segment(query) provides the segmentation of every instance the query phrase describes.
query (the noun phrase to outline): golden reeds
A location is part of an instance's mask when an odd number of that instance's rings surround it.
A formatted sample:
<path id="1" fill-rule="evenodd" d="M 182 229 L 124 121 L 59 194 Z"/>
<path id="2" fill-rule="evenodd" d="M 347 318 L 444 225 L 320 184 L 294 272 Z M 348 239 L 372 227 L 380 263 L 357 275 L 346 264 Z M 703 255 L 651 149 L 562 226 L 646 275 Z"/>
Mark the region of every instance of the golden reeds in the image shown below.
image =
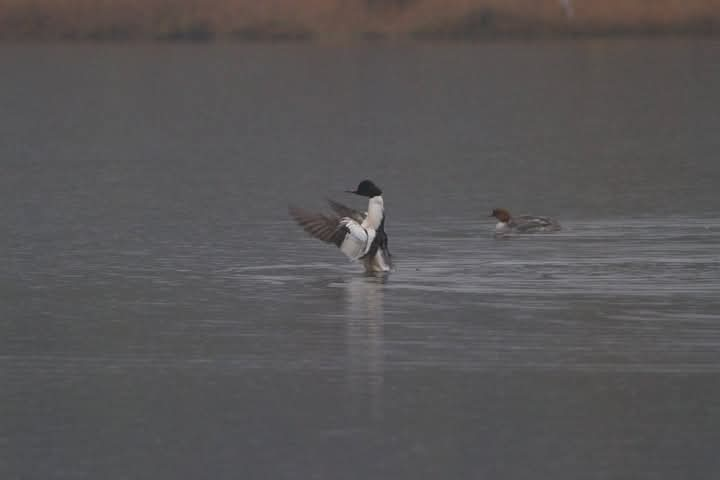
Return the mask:
<path id="1" fill-rule="evenodd" d="M 144 40 L 148 39 L 181 40 L 237 39 L 248 41 L 294 41 L 314 39 L 412 37 L 437 38 L 478 38 L 502 35 L 570 35 L 645 32 L 673 32 L 718 33 L 720 29 L 720 0 L 0 0 L 0 40 Z"/>

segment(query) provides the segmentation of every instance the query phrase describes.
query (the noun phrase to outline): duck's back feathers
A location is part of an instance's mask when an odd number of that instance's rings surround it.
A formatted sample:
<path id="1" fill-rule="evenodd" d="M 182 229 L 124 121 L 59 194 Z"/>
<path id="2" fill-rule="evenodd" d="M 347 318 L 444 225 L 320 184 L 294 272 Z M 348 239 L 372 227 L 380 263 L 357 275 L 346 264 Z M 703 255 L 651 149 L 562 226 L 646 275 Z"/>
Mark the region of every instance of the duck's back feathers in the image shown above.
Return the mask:
<path id="1" fill-rule="evenodd" d="M 521 215 L 521 216 L 513 218 L 514 227 L 516 231 L 520 233 L 545 232 L 557 231 L 561 229 L 559 222 L 553 218 L 544 216 Z"/>

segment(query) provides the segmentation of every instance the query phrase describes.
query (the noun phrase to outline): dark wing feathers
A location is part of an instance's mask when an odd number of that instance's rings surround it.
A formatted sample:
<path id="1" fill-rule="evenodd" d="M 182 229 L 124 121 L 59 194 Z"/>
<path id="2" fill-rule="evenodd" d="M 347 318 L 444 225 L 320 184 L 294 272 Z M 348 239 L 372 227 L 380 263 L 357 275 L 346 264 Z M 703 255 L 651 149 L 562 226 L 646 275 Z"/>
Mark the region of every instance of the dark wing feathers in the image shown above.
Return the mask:
<path id="1" fill-rule="evenodd" d="M 366 214 L 357 210 L 351 208 L 337 202 L 331 199 L 327 199 L 330 206 L 335 213 L 341 217 L 347 217 L 352 219 L 361 224 L 366 218 Z"/>
<path id="2" fill-rule="evenodd" d="M 309 212 L 300 208 L 290 207 L 289 212 L 290 214 L 304 230 L 312 236 L 326 243 L 332 243 L 339 247 L 342 243 L 348 231 L 346 227 L 339 223 L 340 218 L 332 216 L 327 216 L 322 214 Z"/>

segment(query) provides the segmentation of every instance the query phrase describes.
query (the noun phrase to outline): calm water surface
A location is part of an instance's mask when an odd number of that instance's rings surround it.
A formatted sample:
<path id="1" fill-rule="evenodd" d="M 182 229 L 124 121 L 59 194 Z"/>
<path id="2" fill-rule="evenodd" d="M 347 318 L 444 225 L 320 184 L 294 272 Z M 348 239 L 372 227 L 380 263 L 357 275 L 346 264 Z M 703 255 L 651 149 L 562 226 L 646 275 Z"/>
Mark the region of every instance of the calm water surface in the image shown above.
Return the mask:
<path id="1" fill-rule="evenodd" d="M 720 174 L 720 42 L 666 40 L 525 44 L 341 47 L 132 46 L 0 48 L 0 477 L 10 479 L 305 479 L 501 478 L 506 479 L 708 479 L 720 472 L 720 202 Z M 341 193 L 367 176 L 385 189 L 390 245 L 398 269 L 387 277 L 367 277 L 333 248 L 309 238 L 287 217 L 288 203 L 321 209 L 326 195 L 360 208 L 362 201 Z M 496 207 L 558 217 L 566 228 L 558 234 L 495 240 L 487 214 Z"/>

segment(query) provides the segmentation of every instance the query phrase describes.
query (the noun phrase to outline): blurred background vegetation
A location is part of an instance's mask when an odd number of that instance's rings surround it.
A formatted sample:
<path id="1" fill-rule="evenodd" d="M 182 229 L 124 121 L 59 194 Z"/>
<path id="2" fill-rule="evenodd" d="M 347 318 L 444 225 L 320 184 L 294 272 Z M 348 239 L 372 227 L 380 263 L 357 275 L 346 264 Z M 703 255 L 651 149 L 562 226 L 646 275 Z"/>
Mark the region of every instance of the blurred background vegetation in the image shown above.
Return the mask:
<path id="1" fill-rule="evenodd" d="M 403 38 L 442 39 L 478 39 L 504 37 L 538 37 L 637 34 L 691 34 L 714 35 L 720 32 L 720 0 L 0 0 L 0 39 L 12 41 L 35 40 L 116 41 L 171 40 L 206 41 L 217 39 L 252 41 L 330 41 L 360 38 L 370 40 Z"/>

